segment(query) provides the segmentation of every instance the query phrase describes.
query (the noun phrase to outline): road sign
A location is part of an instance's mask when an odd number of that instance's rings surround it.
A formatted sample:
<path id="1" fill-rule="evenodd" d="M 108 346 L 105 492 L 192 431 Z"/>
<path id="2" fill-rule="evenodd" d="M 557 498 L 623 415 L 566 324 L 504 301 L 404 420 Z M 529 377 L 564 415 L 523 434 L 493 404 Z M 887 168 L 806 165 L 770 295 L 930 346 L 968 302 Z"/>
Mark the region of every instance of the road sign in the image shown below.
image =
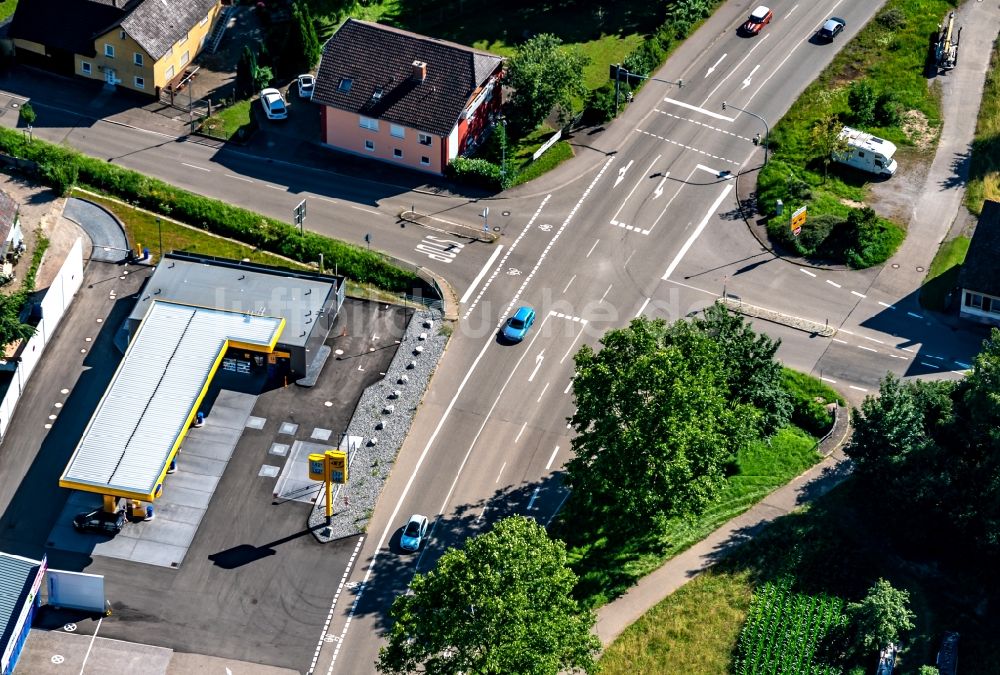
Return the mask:
<path id="1" fill-rule="evenodd" d="M 797 236 L 801 233 L 801 229 L 807 219 L 807 207 L 803 206 L 793 212 L 791 219 L 791 229 L 794 236 Z"/>

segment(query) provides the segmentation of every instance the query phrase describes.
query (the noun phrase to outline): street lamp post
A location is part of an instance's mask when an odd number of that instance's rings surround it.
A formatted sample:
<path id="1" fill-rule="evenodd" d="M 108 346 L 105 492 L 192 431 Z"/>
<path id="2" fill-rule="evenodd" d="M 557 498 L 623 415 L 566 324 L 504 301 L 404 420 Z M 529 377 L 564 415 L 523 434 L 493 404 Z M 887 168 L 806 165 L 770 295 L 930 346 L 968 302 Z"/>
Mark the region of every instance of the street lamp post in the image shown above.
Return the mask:
<path id="1" fill-rule="evenodd" d="M 761 121 L 765 127 L 765 135 L 763 143 L 765 152 L 764 163 L 766 166 L 768 159 L 768 148 L 769 128 L 765 119 L 761 116 L 755 113 L 725 102 L 722 103 L 722 109 L 725 110 L 729 107 L 750 115 Z"/>

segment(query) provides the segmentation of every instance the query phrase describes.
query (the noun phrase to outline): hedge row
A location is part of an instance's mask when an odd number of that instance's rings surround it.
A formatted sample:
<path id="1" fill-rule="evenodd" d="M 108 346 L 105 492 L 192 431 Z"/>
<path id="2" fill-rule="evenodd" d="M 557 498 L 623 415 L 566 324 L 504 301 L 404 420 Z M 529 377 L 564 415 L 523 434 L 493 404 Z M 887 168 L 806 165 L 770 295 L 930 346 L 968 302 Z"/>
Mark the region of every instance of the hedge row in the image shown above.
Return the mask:
<path id="1" fill-rule="evenodd" d="M 40 175 L 64 195 L 77 181 L 151 211 L 163 214 L 216 234 L 241 241 L 249 245 L 305 263 L 316 262 L 322 253 L 328 268 L 337 267 L 340 274 L 362 283 L 369 283 L 391 291 L 408 291 L 418 283 L 417 275 L 392 264 L 377 254 L 346 243 L 309 232 L 300 233 L 296 227 L 280 221 L 218 200 L 200 196 L 131 170 L 80 154 L 72 149 L 38 140 L 29 141 L 18 131 L 0 128 L 0 152 L 37 163 Z"/>

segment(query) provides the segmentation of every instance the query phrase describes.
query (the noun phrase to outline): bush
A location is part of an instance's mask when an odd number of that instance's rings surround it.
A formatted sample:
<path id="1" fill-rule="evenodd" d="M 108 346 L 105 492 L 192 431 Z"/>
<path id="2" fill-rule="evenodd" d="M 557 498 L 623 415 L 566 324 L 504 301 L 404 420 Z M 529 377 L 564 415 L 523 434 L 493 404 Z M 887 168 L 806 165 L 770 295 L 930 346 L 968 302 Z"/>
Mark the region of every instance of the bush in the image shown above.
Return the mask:
<path id="1" fill-rule="evenodd" d="M 448 171 L 450 175 L 459 180 L 489 189 L 504 189 L 509 185 L 513 178 L 509 170 L 505 177 L 502 173 L 500 165 L 484 159 L 458 157 L 449 164 Z"/>
<path id="2" fill-rule="evenodd" d="M 584 111 L 584 121 L 588 124 L 601 124 L 614 118 L 616 106 L 615 99 L 615 88 L 613 83 L 609 82 L 589 93 L 587 99 Z"/>
<path id="3" fill-rule="evenodd" d="M 894 127 L 900 124 L 904 110 L 904 106 L 900 101 L 898 95 L 892 91 L 884 91 L 878 97 L 875 108 L 875 119 L 878 125 L 884 127 Z"/>
<path id="4" fill-rule="evenodd" d="M 623 64 L 626 69 L 631 73 L 647 76 L 658 67 L 665 57 L 665 53 L 656 40 L 652 39 L 648 39 L 626 56 Z"/>
<path id="5" fill-rule="evenodd" d="M 790 397 L 793 409 L 791 422 L 814 436 L 820 437 L 827 433 L 833 423 L 833 416 L 827 409 L 828 405 L 835 402 L 843 403 L 843 399 L 835 391 L 813 376 L 787 368 L 782 369 L 782 384 Z"/>
<path id="6" fill-rule="evenodd" d="M 794 238 L 795 247 L 800 255 L 809 256 L 824 256 L 826 252 L 824 245 L 833 231 L 843 223 L 843 219 L 835 214 L 821 214 L 807 220 L 803 226 L 800 235 Z"/>
<path id="7" fill-rule="evenodd" d="M 874 90 L 867 80 L 862 79 L 851 83 L 848 94 L 848 105 L 851 110 L 851 118 L 854 123 L 861 126 L 871 125 L 875 120 L 875 112 L 877 99 Z"/>
<path id="8" fill-rule="evenodd" d="M 852 209 L 846 221 L 847 235 L 850 241 L 844 252 L 844 258 L 847 264 L 858 269 L 870 267 L 886 261 L 896 250 L 905 236 L 903 230 L 894 224 L 880 219 L 871 208 L 865 207 L 860 209 Z"/>
<path id="9" fill-rule="evenodd" d="M 901 9 L 897 7 L 893 7 L 884 11 L 877 16 L 876 21 L 886 29 L 895 31 L 906 27 L 907 24 L 905 15 Z"/>
<path id="10" fill-rule="evenodd" d="M 20 118 L 26 125 L 30 126 L 34 124 L 37 116 L 33 108 L 30 103 L 24 103 L 20 109 Z"/>

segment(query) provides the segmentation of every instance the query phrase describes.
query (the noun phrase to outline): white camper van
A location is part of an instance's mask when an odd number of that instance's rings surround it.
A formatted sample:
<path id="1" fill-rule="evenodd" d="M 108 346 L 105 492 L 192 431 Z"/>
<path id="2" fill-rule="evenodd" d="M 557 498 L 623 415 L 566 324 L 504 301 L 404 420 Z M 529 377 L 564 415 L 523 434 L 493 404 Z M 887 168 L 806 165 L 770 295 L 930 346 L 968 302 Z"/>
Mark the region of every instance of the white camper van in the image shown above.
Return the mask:
<path id="1" fill-rule="evenodd" d="M 888 177 L 894 175 L 897 168 L 897 162 L 892 159 L 897 147 L 890 142 L 859 130 L 844 126 L 840 132 L 839 138 L 847 142 L 847 150 L 842 153 L 833 152 L 831 156 L 833 160 L 855 168 Z"/>

